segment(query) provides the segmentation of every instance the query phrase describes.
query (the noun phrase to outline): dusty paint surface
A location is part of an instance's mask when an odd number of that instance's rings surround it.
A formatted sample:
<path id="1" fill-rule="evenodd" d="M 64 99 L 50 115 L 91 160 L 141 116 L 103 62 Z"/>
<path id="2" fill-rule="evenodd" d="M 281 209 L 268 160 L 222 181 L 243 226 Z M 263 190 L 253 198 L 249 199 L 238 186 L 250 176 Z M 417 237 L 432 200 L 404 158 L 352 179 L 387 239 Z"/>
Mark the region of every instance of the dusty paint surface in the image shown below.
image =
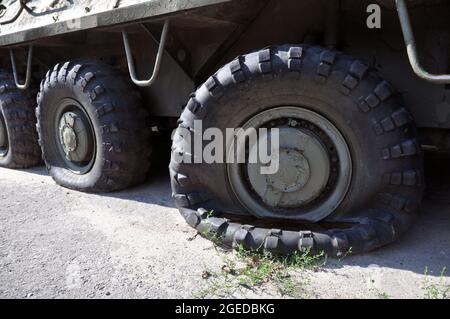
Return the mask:
<path id="1" fill-rule="evenodd" d="M 0 8 L 0 46 L 8 45 L 76 31 L 97 28 L 122 23 L 129 23 L 139 19 L 150 18 L 154 16 L 171 13 L 218 3 L 226 2 L 231 0 L 191 0 L 187 1 L 181 0 L 108 0 L 104 1 L 80 0 L 75 2 L 67 0 L 50 1 L 46 0 L 35 0 L 28 3 L 28 10 L 22 9 L 18 0 L 8 0 Z"/>

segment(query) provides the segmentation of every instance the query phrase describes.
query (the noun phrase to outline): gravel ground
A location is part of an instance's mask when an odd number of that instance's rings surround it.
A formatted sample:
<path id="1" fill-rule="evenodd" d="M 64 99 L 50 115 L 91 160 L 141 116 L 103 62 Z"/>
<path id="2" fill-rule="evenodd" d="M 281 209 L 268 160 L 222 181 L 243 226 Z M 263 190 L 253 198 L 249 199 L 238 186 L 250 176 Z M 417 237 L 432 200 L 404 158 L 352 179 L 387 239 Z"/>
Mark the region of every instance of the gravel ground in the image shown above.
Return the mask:
<path id="1" fill-rule="evenodd" d="M 170 195 L 170 187 L 167 176 L 156 177 L 146 185 L 126 191 L 107 195 L 95 195 L 76 192 L 57 187 L 42 167 L 23 171 L 0 169 L 0 298 L 190 298 L 209 287 L 210 281 L 201 278 L 206 269 L 220 270 L 228 254 L 215 248 L 210 242 L 200 237 L 195 237 L 195 231 L 187 226 L 174 207 Z M 428 199 L 423 205 L 420 218 L 410 232 L 397 243 L 367 255 L 349 257 L 341 261 L 333 260 L 319 270 L 302 272 L 305 296 L 316 298 L 423 298 L 428 293 L 441 292 L 450 286 L 450 276 L 439 276 L 444 267 L 450 268 L 450 201 Z M 276 290 L 268 286 L 247 292 L 235 292 L 234 297 L 280 297 Z M 423 274 L 428 267 L 428 275 Z"/>

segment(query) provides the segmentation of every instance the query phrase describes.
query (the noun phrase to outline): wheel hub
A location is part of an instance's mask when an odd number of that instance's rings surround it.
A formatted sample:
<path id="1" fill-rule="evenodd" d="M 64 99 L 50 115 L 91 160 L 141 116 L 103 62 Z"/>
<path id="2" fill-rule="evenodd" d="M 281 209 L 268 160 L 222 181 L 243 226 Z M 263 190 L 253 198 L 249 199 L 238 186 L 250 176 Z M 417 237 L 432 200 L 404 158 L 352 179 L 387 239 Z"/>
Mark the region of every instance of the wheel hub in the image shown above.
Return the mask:
<path id="1" fill-rule="evenodd" d="M 248 161 L 242 164 L 229 161 L 227 167 L 230 184 L 235 195 L 244 208 L 253 215 L 260 218 L 290 219 L 312 222 L 318 222 L 333 213 L 345 198 L 351 181 L 352 167 L 350 152 L 343 136 L 333 124 L 320 114 L 298 106 L 284 106 L 267 110 L 256 115 L 246 122 L 238 132 L 235 140 L 245 140 L 240 134 L 251 128 L 264 128 L 268 131 L 267 136 L 258 136 L 260 142 L 265 143 L 273 138 L 272 134 L 277 134 L 271 128 L 277 128 L 279 136 L 279 147 L 278 151 L 279 169 L 271 174 L 263 174 L 263 168 L 269 165 L 260 161 L 255 163 Z M 242 144 L 237 146 L 241 154 L 247 154 L 248 159 L 254 158 L 260 143 L 253 145 Z M 233 144 L 229 144 L 227 157 L 233 155 Z M 272 150 L 271 160 L 277 159 Z"/>
<path id="2" fill-rule="evenodd" d="M 266 175 L 266 179 L 267 185 L 272 187 L 275 190 L 288 193 L 297 191 L 305 186 L 310 177 L 310 166 L 308 160 L 302 154 L 302 152 L 294 149 L 286 148 L 288 149 L 280 149 L 280 168 L 278 172 L 272 175 Z"/>
<path id="3" fill-rule="evenodd" d="M 329 176 L 329 169 L 330 163 L 327 151 L 320 141 L 302 130 L 295 128 L 287 127 L 279 128 L 279 139 L 280 143 L 279 160 L 279 170 L 274 174 L 270 174 L 264 175 L 260 174 L 262 163 L 248 164 L 248 175 L 251 186 L 262 199 L 267 204 L 273 207 L 280 207 L 284 208 L 297 207 L 308 203 L 316 199 L 326 186 Z"/>
<path id="4" fill-rule="evenodd" d="M 79 111 L 70 111 L 72 112 L 67 112 L 62 115 L 59 124 L 59 132 L 60 142 L 67 159 L 76 163 L 82 162 L 87 160 L 92 148 L 92 142 L 90 139 L 88 132 L 88 126 L 85 122 L 84 117 Z"/>
<path id="5" fill-rule="evenodd" d="M 70 127 L 66 125 L 62 128 L 62 140 L 65 151 L 68 153 L 72 152 L 76 150 L 77 143 L 77 139 L 75 131 Z"/>

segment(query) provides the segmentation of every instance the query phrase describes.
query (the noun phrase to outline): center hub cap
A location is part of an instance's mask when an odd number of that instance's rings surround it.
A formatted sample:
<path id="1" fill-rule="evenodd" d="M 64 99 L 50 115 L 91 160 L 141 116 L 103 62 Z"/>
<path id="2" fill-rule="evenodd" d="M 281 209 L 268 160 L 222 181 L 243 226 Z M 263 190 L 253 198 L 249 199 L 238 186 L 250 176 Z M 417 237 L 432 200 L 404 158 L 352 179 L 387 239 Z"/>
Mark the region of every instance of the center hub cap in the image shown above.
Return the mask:
<path id="1" fill-rule="evenodd" d="M 267 184 L 278 191 L 285 192 L 293 192 L 297 191 L 306 185 L 310 177 L 310 166 L 307 159 L 302 155 L 301 151 L 293 149 L 284 149 L 280 151 L 279 161 L 280 165 L 278 172 L 272 175 L 266 175 Z"/>
<path id="2" fill-rule="evenodd" d="M 77 111 L 63 113 L 59 123 L 59 137 L 62 148 L 68 160 L 77 163 L 87 160 L 92 148 L 92 142 L 89 137 L 88 130 L 87 132 L 88 127 L 84 120 L 84 117 Z"/>
<path id="3" fill-rule="evenodd" d="M 320 141 L 309 133 L 296 128 L 283 127 L 285 128 L 279 128 L 279 140 L 280 144 L 279 159 L 279 170 L 274 174 L 269 174 L 265 175 L 261 174 L 262 163 L 248 164 L 248 175 L 251 186 L 266 204 L 275 207 L 280 207 L 284 208 L 297 207 L 311 202 L 319 196 L 327 184 L 329 176 L 329 171 L 330 161 L 327 151 Z"/>
<path id="4" fill-rule="evenodd" d="M 68 125 L 64 125 L 62 129 L 62 140 L 64 148 L 67 154 L 76 150 L 77 143 L 77 139 L 75 131 L 69 126 Z"/>

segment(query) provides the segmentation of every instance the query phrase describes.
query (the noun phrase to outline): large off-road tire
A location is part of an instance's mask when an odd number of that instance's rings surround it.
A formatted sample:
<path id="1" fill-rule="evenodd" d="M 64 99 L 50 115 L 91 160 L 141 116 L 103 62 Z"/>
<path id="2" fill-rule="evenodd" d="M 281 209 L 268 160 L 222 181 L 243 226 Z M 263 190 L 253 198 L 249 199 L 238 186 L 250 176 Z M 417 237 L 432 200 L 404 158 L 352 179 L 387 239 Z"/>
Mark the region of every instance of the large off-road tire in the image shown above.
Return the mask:
<path id="1" fill-rule="evenodd" d="M 32 91 L 26 90 L 19 90 L 16 86 L 11 72 L 0 72 L 0 167 L 13 168 L 26 168 L 38 165 L 41 161 L 41 155 L 37 139 L 37 133 L 35 127 L 36 119 L 34 110 L 36 105 L 35 96 Z"/>
<path id="2" fill-rule="evenodd" d="M 88 192 L 106 192 L 120 190 L 144 181 L 149 173 L 151 151 L 147 112 L 142 105 L 139 94 L 124 75 L 110 66 L 97 61 L 85 60 L 78 60 L 58 64 L 48 72 L 41 84 L 38 96 L 38 107 L 36 113 L 38 120 L 39 143 L 42 149 L 43 157 L 50 174 L 59 185 L 72 189 Z"/>
<path id="3" fill-rule="evenodd" d="M 181 116 L 178 128 L 174 136 L 170 169 L 173 196 L 182 214 L 190 225 L 230 246 L 242 245 L 249 249 L 266 249 L 275 254 L 287 254 L 297 250 L 325 251 L 328 255 L 337 256 L 350 252 L 357 253 L 366 252 L 392 242 L 410 226 L 422 198 L 423 188 L 423 161 L 413 117 L 391 85 L 361 62 L 347 55 L 318 47 L 283 45 L 240 56 L 213 75 L 193 94 Z M 202 120 L 202 131 L 215 126 L 225 133 L 225 129 L 252 126 L 255 122 L 262 127 L 279 127 L 285 139 L 283 166 L 280 174 L 266 180 L 268 185 L 264 185 L 247 165 L 190 163 L 180 157 L 191 159 L 193 135 L 202 133 L 194 130 L 194 120 Z M 334 227 L 311 232 L 296 226 L 295 221 L 330 222 Z M 309 149 L 296 149 L 301 138 L 311 141 Z M 255 216 L 240 223 L 242 214 Z M 280 198 L 272 198 L 281 191 Z M 314 188 L 310 181 L 318 182 Z M 304 166 L 297 171 L 294 167 Z M 261 188 L 267 193 L 262 195 Z"/>

